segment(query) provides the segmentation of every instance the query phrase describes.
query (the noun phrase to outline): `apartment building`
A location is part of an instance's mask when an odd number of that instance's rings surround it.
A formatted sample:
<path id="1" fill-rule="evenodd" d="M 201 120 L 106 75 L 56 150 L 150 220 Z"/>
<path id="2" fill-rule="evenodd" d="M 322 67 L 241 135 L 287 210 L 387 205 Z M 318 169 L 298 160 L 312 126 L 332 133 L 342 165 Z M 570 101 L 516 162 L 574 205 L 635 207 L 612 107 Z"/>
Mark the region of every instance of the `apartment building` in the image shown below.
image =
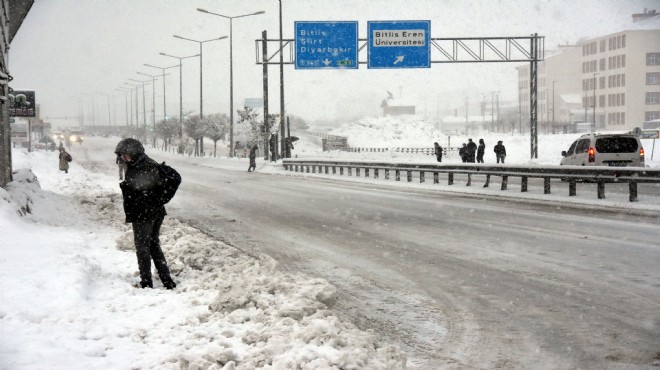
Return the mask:
<path id="1" fill-rule="evenodd" d="M 549 56 L 539 64 L 537 75 L 538 81 L 538 113 L 537 118 L 541 128 L 551 125 L 562 126 L 580 121 L 595 122 L 595 128 L 599 130 L 630 130 L 636 127 L 641 127 L 644 121 L 660 118 L 660 29 L 653 30 L 627 30 L 583 41 L 573 46 L 561 47 L 555 52 L 548 52 Z M 529 117 L 529 65 L 517 67 L 519 86 L 519 102 L 523 117 Z M 575 108 L 574 99 L 577 93 L 581 96 L 581 106 Z M 555 89 L 553 105 L 552 88 L 552 84 Z M 552 115 L 554 110 L 555 116 L 553 122 Z"/>

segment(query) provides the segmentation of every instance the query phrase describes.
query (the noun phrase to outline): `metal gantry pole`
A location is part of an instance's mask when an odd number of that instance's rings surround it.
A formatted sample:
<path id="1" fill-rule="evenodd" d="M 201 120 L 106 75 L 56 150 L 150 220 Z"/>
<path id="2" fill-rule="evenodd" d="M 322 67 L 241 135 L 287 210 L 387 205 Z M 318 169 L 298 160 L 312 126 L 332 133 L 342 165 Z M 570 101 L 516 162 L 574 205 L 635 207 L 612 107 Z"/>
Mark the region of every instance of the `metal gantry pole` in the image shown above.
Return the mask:
<path id="1" fill-rule="evenodd" d="M 530 115 L 531 155 L 531 159 L 538 158 L 538 154 L 537 117 L 537 76 L 538 54 L 538 41 L 537 34 L 534 34 L 531 40 L 530 84 Z"/>
<path id="2" fill-rule="evenodd" d="M 282 2 L 283 1 L 279 0 L 279 45 L 279 53 L 280 83 L 280 120 L 281 142 L 281 153 L 286 153 L 285 130 L 285 110 L 284 87 L 284 75 L 283 52 L 283 46 L 282 11 Z"/>
<path id="3" fill-rule="evenodd" d="M 230 23 L 230 150 L 229 157 L 232 158 L 235 156 L 235 148 L 233 136 L 234 115 L 233 102 L 233 26 L 232 24 L 233 18 L 229 17 Z"/>

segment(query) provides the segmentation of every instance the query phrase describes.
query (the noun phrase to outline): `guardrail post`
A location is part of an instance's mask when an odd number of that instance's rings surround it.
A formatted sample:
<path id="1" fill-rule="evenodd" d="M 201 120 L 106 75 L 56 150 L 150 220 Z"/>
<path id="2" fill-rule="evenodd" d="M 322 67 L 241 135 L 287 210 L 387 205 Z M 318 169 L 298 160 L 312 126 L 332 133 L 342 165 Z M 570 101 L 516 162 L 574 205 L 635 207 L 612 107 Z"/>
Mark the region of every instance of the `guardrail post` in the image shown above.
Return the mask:
<path id="1" fill-rule="evenodd" d="M 576 196 L 576 181 L 574 180 L 569 180 L 569 196 Z"/>
<path id="2" fill-rule="evenodd" d="M 332 173 L 333 175 L 336 174 L 336 167 L 334 166 L 332 166 Z"/>
<path id="3" fill-rule="evenodd" d="M 551 192 L 551 185 L 550 178 L 544 178 L 544 194 L 550 194 Z"/>
<path id="4" fill-rule="evenodd" d="M 598 199 L 605 199 L 605 183 L 602 181 L 598 181 L 597 183 L 597 187 Z"/>
<path id="5" fill-rule="evenodd" d="M 507 190 L 508 176 L 502 176 L 502 179 L 501 190 Z"/>
<path id="6" fill-rule="evenodd" d="M 347 167 L 347 174 L 348 176 L 352 176 L 352 169 L 351 167 Z"/>
<path id="7" fill-rule="evenodd" d="M 454 174 L 452 173 L 448 173 L 448 185 L 453 185 L 454 179 Z"/>
<path id="8" fill-rule="evenodd" d="M 339 167 L 340 171 L 340 175 L 343 175 L 344 173 L 344 168 L 343 167 Z"/>
<path id="9" fill-rule="evenodd" d="M 396 169 L 398 170 L 395 170 L 395 181 L 400 181 L 400 170 Z"/>
<path id="10" fill-rule="evenodd" d="M 420 171 L 420 183 L 424 183 L 425 181 L 425 173 L 424 171 Z"/>
<path id="11" fill-rule="evenodd" d="M 374 171 L 374 179 L 377 179 L 379 176 L 379 172 L 378 168 L 375 168 Z"/>
<path id="12" fill-rule="evenodd" d="M 299 166 L 297 165 L 295 165 L 295 172 L 299 172 Z"/>
<path id="13" fill-rule="evenodd" d="M 528 177 L 524 176 L 522 177 L 521 178 L 521 192 L 527 192 L 528 190 Z"/>
<path id="14" fill-rule="evenodd" d="M 466 186 L 471 186 L 471 175 L 472 174 L 468 173 L 467 182 Z"/>
<path id="15" fill-rule="evenodd" d="M 385 169 L 384 172 L 385 170 L 385 180 L 389 180 L 390 176 L 390 173 L 389 169 Z"/>
<path id="16" fill-rule="evenodd" d="M 369 177 L 369 168 L 365 168 L 365 177 Z"/>
<path id="17" fill-rule="evenodd" d="M 439 182 L 439 174 L 438 172 L 434 172 L 433 175 L 434 180 L 434 184 L 438 184 Z"/>
<path id="18" fill-rule="evenodd" d="M 490 180 L 490 176 L 492 175 L 489 174 L 487 175 L 486 176 L 486 181 L 483 187 L 485 187 L 483 188 L 489 187 Z"/>
<path id="19" fill-rule="evenodd" d="M 315 165 L 310 166 L 312 167 L 312 173 L 316 173 L 316 167 L 318 166 Z"/>
<path id="20" fill-rule="evenodd" d="M 630 181 L 629 182 L 629 200 L 630 202 L 634 202 L 638 201 L 637 186 L 637 182 L 633 180 L 632 180 Z"/>
<path id="21" fill-rule="evenodd" d="M 412 182 L 412 171 L 408 170 L 407 173 L 407 182 Z"/>
<path id="22" fill-rule="evenodd" d="M 285 171 L 289 169 L 287 164 L 284 164 L 283 166 L 285 170 Z"/>
<path id="23" fill-rule="evenodd" d="M 360 168 L 358 167 L 356 167 L 356 177 L 359 177 L 360 175 Z"/>
<path id="24" fill-rule="evenodd" d="M 308 164 L 306 167 L 305 165 L 306 171 L 304 172 L 309 173 L 310 171 L 310 167 Z"/>

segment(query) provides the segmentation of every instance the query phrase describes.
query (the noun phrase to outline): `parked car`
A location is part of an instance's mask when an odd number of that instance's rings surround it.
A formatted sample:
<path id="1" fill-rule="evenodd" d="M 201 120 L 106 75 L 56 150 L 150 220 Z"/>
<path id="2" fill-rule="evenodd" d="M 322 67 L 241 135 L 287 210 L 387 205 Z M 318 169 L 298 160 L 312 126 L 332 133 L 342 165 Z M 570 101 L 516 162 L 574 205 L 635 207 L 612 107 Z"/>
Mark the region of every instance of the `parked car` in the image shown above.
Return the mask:
<path id="1" fill-rule="evenodd" d="M 590 133 L 582 136 L 572 143 L 568 151 L 562 151 L 562 158 L 560 165 L 604 166 L 617 166 L 624 167 L 629 166 L 640 167 L 644 167 L 644 150 L 638 137 L 631 134 L 604 134 Z"/>

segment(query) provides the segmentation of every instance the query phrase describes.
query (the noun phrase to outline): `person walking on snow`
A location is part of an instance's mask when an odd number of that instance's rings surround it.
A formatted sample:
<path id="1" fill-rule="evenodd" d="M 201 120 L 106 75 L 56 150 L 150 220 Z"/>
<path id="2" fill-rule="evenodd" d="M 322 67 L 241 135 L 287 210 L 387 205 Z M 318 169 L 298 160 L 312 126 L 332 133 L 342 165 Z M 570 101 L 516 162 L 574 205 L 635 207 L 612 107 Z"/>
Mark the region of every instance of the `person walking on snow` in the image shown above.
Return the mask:
<path id="1" fill-rule="evenodd" d="M 128 166 L 123 180 L 120 184 L 123 197 L 123 204 L 127 223 L 132 223 L 133 234 L 141 281 L 139 285 L 143 288 L 153 288 L 151 272 L 151 260 L 153 260 L 163 286 L 167 289 L 173 289 L 177 286 L 171 277 L 165 256 L 161 248 L 159 239 L 160 229 L 166 214 L 165 208 L 161 199 L 162 184 L 157 163 L 145 154 L 143 145 L 137 140 L 129 137 L 120 141 L 114 152 L 121 156 Z"/>
<path id="2" fill-rule="evenodd" d="M 442 162 L 443 149 L 439 144 L 438 142 L 434 142 L 434 154 L 436 155 L 437 161 L 438 162 Z"/>
<path id="3" fill-rule="evenodd" d="M 477 163 L 484 163 L 483 156 L 484 158 L 485 148 L 485 143 L 483 139 L 479 139 L 479 145 L 477 151 Z"/>
<path id="4" fill-rule="evenodd" d="M 497 145 L 494 147 L 494 151 L 496 155 L 497 163 L 501 163 L 500 162 L 504 164 L 504 162 L 506 155 L 506 151 L 505 147 L 502 143 L 502 141 L 498 141 Z"/>
<path id="5" fill-rule="evenodd" d="M 62 147 L 60 147 L 59 152 L 59 170 L 63 171 L 66 173 L 68 173 L 69 166 L 69 162 L 71 162 L 72 158 L 70 154 Z"/>
<path id="6" fill-rule="evenodd" d="M 252 172 L 252 171 L 256 170 L 256 152 L 258 148 L 258 147 L 255 143 L 251 148 L 249 154 L 249 158 L 250 164 L 248 170 L 248 172 Z"/>

